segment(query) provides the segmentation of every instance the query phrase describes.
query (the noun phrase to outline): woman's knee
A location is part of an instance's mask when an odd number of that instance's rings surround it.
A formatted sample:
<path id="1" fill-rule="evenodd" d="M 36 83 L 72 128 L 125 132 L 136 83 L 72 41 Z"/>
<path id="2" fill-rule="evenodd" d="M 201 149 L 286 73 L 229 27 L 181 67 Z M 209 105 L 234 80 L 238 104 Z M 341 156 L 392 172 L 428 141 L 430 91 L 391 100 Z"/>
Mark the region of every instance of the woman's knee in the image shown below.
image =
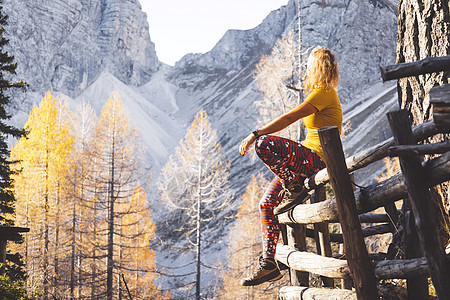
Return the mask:
<path id="1" fill-rule="evenodd" d="M 263 135 L 265 136 L 261 136 L 256 140 L 255 145 L 255 150 L 257 154 L 260 158 L 265 157 L 266 154 L 271 152 L 270 141 L 272 140 L 272 136 L 268 135 Z"/>

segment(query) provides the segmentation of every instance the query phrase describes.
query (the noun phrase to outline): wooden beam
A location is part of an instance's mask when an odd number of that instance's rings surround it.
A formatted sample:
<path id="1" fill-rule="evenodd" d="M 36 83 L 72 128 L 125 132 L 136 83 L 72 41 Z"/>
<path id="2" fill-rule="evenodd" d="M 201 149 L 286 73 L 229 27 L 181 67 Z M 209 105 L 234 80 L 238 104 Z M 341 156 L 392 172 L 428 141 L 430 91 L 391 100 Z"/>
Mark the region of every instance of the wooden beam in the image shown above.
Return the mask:
<path id="1" fill-rule="evenodd" d="M 335 195 L 340 223 L 344 240 L 344 247 L 347 260 L 353 275 L 353 279 L 357 294 L 359 299 L 379 299 L 377 292 L 377 281 L 375 277 L 374 271 L 369 259 L 362 232 L 360 223 L 358 218 L 359 214 L 356 207 L 355 199 L 352 185 L 346 164 L 339 132 L 337 127 L 325 127 L 318 130 L 320 142 L 322 147 L 327 169 L 330 176 L 330 181 Z"/>
<path id="2" fill-rule="evenodd" d="M 298 224 L 290 224 L 286 226 L 287 231 L 287 235 L 288 245 L 301 251 L 306 251 L 306 225 Z M 309 286 L 309 272 L 303 272 L 292 269 L 290 271 L 290 277 L 291 285 L 296 286 Z"/>
<path id="3" fill-rule="evenodd" d="M 358 300 L 355 292 L 350 290 L 346 290 L 325 288 L 313 288 L 298 286 L 295 287 L 282 287 L 279 292 L 278 296 L 280 300 L 300 300 L 298 299 L 307 300 L 316 300 L 314 299 L 331 300 L 339 299 L 346 300 Z"/>
<path id="4" fill-rule="evenodd" d="M 388 151 L 389 147 L 394 146 L 394 140 L 392 137 L 388 139 L 347 158 L 346 163 L 347 167 L 350 172 L 360 169 L 372 163 L 382 159 L 388 156 Z M 438 133 L 438 131 L 432 119 L 419 125 L 412 130 L 417 143 L 418 142 Z M 322 169 L 317 173 L 309 178 L 306 179 L 304 183 L 305 187 L 309 189 L 313 189 L 328 182 L 330 180 L 326 169 Z"/>
<path id="5" fill-rule="evenodd" d="M 431 89 L 429 93 L 430 98 L 430 102 L 433 107 L 433 118 L 437 128 L 439 131 L 448 133 L 450 130 L 450 84 L 440 86 L 436 86 Z"/>
<path id="6" fill-rule="evenodd" d="M 390 219 L 388 215 L 386 214 L 369 213 L 371 212 L 367 213 L 364 213 L 359 215 L 360 222 L 363 223 L 383 223 L 390 222 Z"/>
<path id="7" fill-rule="evenodd" d="M 332 253 L 330 239 L 330 234 L 328 224 L 328 222 L 324 222 L 322 223 L 318 223 L 314 224 L 314 236 L 316 243 L 317 252 L 321 255 L 327 257 L 331 257 Z M 315 189 L 314 195 L 311 199 L 311 203 L 316 203 L 321 202 L 326 200 L 326 192 L 323 186 Z M 324 287 L 334 287 L 334 280 L 330 278 L 325 277 L 321 277 Z"/>
<path id="8" fill-rule="evenodd" d="M 404 243 L 404 256 L 408 259 L 412 259 L 421 257 L 425 257 L 422 248 L 417 246 L 421 244 L 420 242 L 414 222 L 414 217 L 411 211 L 408 206 L 408 210 L 405 211 L 404 221 L 404 231 L 403 235 Z M 428 280 L 429 274 L 419 274 L 416 276 L 412 275 L 407 278 L 407 291 L 408 295 L 414 295 L 414 299 L 428 299 L 429 295 Z M 404 203 L 408 202 L 406 198 Z"/>
<path id="9" fill-rule="evenodd" d="M 363 236 L 366 237 L 373 236 L 373 235 L 390 233 L 394 232 L 390 224 L 381 224 L 379 225 L 378 225 L 362 228 Z M 341 243 L 343 243 L 343 238 L 342 234 L 338 233 L 329 233 L 329 238 L 330 242 Z M 306 236 L 310 238 L 316 238 L 315 231 L 316 230 L 311 229 L 307 228 L 309 229 L 306 229 Z M 321 251 L 320 254 L 322 253 Z M 326 255 L 329 256 L 331 255 Z"/>
<path id="10" fill-rule="evenodd" d="M 428 57 L 422 60 L 414 62 L 406 63 L 402 63 L 388 66 L 380 68 L 383 81 L 387 81 L 406 77 L 422 75 L 435 72 L 448 71 L 450 70 L 450 56 L 445 56 L 441 57 Z"/>
<path id="11" fill-rule="evenodd" d="M 347 260 L 325 257 L 312 253 L 299 251 L 289 246 L 278 243 L 276 250 L 276 259 L 291 268 L 298 270 L 312 273 L 332 278 L 344 278 L 349 279 L 353 276 L 347 263 Z M 377 261 L 373 262 L 375 275 L 379 279 L 405 279 L 411 276 L 423 275 L 428 276 L 429 272 L 427 262 L 425 257 L 410 259 L 387 260 Z"/>
<path id="12" fill-rule="evenodd" d="M 425 183 L 426 179 L 420 160 L 419 156 L 408 155 L 399 157 L 401 169 L 404 175 L 417 230 L 421 244 L 426 256 L 433 283 L 440 299 L 450 299 L 450 262 L 445 253 L 442 241 L 439 236 L 439 226 L 428 189 Z M 398 145 L 409 145 L 414 144 L 409 117 L 409 112 L 406 110 L 402 110 L 388 113 L 388 118 L 395 140 Z"/>
<path id="13" fill-rule="evenodd" d="M 445 141 L 443 142 L 435 143 L 431 144 L 411 145 L 405 145 L 393 146 L 389 147 L 389 156 L 393 157 L 403 155 L 412 155 L 435 154 L 441 154 L 450 151 L 450 141 Z"/>
<path id="14" fill-rule="evenodd" d="M 364 189 L 356 192 L 356 203 L 358 211 L 360 214 L 372 211 L 377 208 L 383 206 L 387 203 L 403 199 L 407 197 L 408 193 L 402 174 L 398 174 L 384 181 L 370 185 Z M 297 206 L 292 210 L 278 216 L 280 223 L 289 224 L 289 223 L 308 224 L 317 223 L 326 221 L 333 222 L 338 222 L 337 210 L 335 198 L 318 203 L 310 204 L 301 204 Z M 424 177 L 426 178 L 425 183 L 427 187 L 431 187 L 446 181 L 450 180 L 450 151 L 441 156 L 430 160 L 423 164 Z"/>

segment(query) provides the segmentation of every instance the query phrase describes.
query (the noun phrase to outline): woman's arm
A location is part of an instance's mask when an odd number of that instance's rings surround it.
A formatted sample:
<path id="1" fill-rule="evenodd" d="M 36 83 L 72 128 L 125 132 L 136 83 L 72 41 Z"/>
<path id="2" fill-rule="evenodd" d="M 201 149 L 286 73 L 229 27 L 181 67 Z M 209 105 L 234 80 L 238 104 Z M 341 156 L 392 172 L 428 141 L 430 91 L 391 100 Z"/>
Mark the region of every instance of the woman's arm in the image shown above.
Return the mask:
<path id="1" fill-rule="evenodd" d="M 260 129 L 257 130 L 258 135 L 264 135 L 274 133 L 279 131 L 285 128 L 301 118 L 303 118 L 318 111 L 311 103 L 304 102 L 303 103 L 291 111 L 275 119 L 264 126 Z M 241 144 L 239 151 L 241 155 L 245 155 L 246 152 L 251 145 L 256 139 L 252 133 L 244 139 Z"/>

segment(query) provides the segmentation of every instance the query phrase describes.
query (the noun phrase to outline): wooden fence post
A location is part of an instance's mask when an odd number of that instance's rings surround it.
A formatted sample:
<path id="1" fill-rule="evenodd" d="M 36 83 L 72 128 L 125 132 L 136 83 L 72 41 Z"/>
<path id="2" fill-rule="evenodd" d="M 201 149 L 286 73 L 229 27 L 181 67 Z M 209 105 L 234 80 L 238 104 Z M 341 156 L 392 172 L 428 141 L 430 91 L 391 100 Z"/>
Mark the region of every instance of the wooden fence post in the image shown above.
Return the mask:
<path id="1" fill-rule="evenodd" d="M 299 224 L 288 224 L 287 227 L 287 235 L 288 245 L 297 249 L 300 251 L 306 251 L 306 226 Z M 309 287 L 309 273 L 295 270 L 290 268 L 290 280 L 292 286 L 304 286 Z"/>
<path id="2" fill-rule="evenodd" d="M 346 257 L 350 268 L 358 297 L 358 299 L 379 299 L 377 288 L 377 281 L 374 273 L 374 269 L 370 262 L 363 236 L 356 207 L 355 198 L 341 143 L 337 127 L 325 127 L 318 130 L 320 140 L 322 147 L 331 184 L 335 194 L 339 218 L 343 231 L 344 244 Z"/>
<path id="3" fill-rule="evenodd" d="M 332 257 L 332 254 L 329 231 L 328 222 L 318 223 L 314 224 L 315 238 L 316 242 L 317 252 L 321 255 L 327 257 Z M 324 186 L 316 187 L 314 195 L 311 199 L 311 203 L 317 203 L 326 200 L 326 192 Z M 334 287 L 334 280 L 331 278 L 329 278 L 322 276 L 321 277 L 324 287 Z"/>
<path id="4" fill-rule="evenodd" d="M 438 295 L 440 299 L 450 299 L 450 263 L 445 253 L 443 245 L 440 240 L 438 230 L 439 226 L 429 193 L 425 183 L 427 178 L 424 178 L 424 172 L 418 155 L 411 154 L 399 157 L 401 168 L 403 173 L 411 204 L 420 241 L 429 265 L 430 274 Z M 398 145 L 409 145 L 414 144 L 408 110 L 402 110 L 388 113 L 388 118 L 395 140 Z"/>

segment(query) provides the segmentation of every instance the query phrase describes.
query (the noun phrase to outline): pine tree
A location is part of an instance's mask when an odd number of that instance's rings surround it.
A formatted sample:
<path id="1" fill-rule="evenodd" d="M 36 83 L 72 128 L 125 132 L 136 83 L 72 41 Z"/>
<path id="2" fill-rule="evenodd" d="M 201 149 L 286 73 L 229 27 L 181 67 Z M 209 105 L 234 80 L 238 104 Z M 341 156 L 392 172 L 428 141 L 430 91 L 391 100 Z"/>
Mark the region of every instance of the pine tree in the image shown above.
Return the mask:
<path id="1" fill-rule="evenodd" d="M 10 55 L 5 49 L 9 44 L 9 40 L 4 37 L 5 28 L 8 24 L 8 17 L 3 11 L 2 1 L 0 1 L 0 179 L 0 225 L 15 226 L 15 205 L 16 199 L 13 192 L 13 188 L 14 182 L 13 177 L 17 172 L 14 167 L 15 161 L 10 159 L 10 153 L 7 141 L 8 137 L 20 138 L 25 135 L 25 130 L 6 124 L 11 117 L 8 111 L 11 104 L 11 96 L 14 90 L 20 89 L 24 92 L 28 86 L 23 80 L 18 81 L 14 81 L 13 78 L 16 74 L 17 63 L 14 62 L 14 56 Z M 23 271 L 24 264 L 20 255 L 13 246 L 12 252 L 9 248 L 7 255 L 8 274 L 3 274 L 0 279 L 0 293 L 3 297 L 11 299 L 28 299 L 25 291 L 23 287 L 26 277 Z"/>
<path id="2" fill-rule="evenodd" d="M 0 225 L 14 225 L 14 203 L 15 199 L 12 191 L 13 181 L 11 178 L 15 171 L 11 170 L 11 166 L 14 162 L 9 159 L 9 148 L 7 144 L 7 140 L 8 136 L 18 138 L 24 135 L 25 131 L 9 125 L 5 122 L 12 117 L 7 111 L 9 107 L 11 91 L 15 89 L 21 89 L 25 91 L 27 84 L 22 80 L 16 82 L 12 81 L 12 76 L 16 75 L 17 63 L 14 62 L 14 56 L 9 55 L 4 49 L 9 44 L 9 40 L 4 37 L 5 27 L 8 23 L 8 16 L 4 14 L 2 4 L 0 1 L 0 178 Z"/>
<path id="3" fill-rule="evenodd" d="M 219 223 L 224 219 L 219 215 L 224 213 L 224 208 L 230 205 L 230 193 L 228 189 L 228 174 L 229 164 L 218 140 L 216 131 L 212 129 L 206 112 L 202 110 L 197 115 L 189 128 L 184 138 L 176 149 L 175 155 L 170 157 L 168 162 L 162 170 L 158 183 L 161 199 L 167 206 L 169 210 L 169 214 L 177 219 L 168 220 L 167 223 L 173 223 L 175 228 L 168 229 L 180 232 L 187 237 L 189 249 L 195 251 L 196 271 L 195 283 L 196 287 L 196 299 L 200 299 L 200 288 L 202 259 L 201 255 L 208 242 L 204 233 L 207 228 L 212 235 L 220 236 L 224 225 Z"/>

